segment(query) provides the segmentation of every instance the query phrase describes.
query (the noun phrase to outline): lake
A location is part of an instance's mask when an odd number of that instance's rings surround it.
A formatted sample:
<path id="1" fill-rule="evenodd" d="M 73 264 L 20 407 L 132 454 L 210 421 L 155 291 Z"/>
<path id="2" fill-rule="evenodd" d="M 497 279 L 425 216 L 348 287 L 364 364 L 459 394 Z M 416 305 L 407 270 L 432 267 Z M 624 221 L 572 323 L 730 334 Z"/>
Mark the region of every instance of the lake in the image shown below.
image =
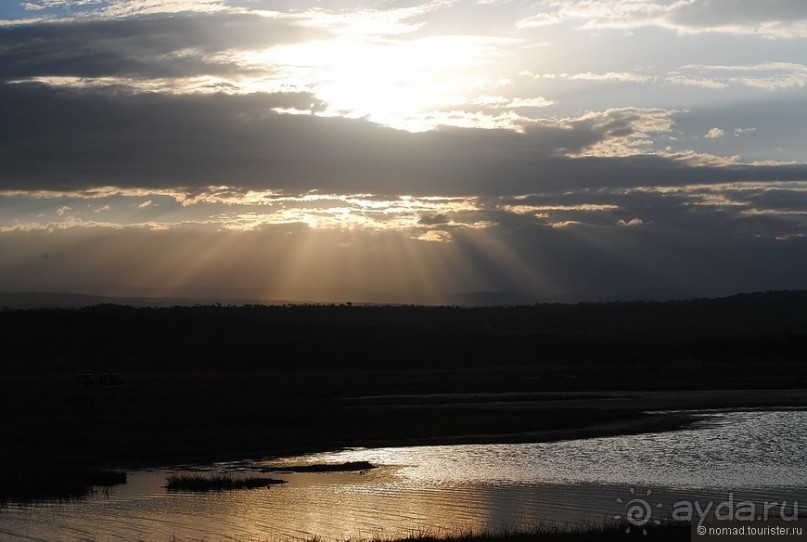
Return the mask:
<path id="1" fill-rule="evenodd" d="M 132 540 L 279 540 L 321 537 L 326 541 L 362 538 L 391 538 L 423 533 L 440 534 L 549 525 L 575 527 L 602 523 L 625 515 L 630 501 L 646 504 L 653 521 L 684 512 L 687 504 L 696 502 L 700 507 L 745 501 L 759 505 L 776 502 L 783 514 L 792 514 L 801 501 L 807 511 L 807 412 L 799 410 L 705 412 L 701 421 L 687 430 L 550 443 L 434 446 L 345 450 L 270 461 L 244 461 L 129 472 L 129 482 L 79 502 L 12 505 L 0 509 L 0 539 L 17 541 Z M 255 476 L 261 467 L 344 462 L 368 461 L 379 467 L 363 473 L 271 473 L 289 483 L 265 489 L 206 493 L 171 493 L 163 488 L 167 475 L 186 470 L 222 472 Z"/>

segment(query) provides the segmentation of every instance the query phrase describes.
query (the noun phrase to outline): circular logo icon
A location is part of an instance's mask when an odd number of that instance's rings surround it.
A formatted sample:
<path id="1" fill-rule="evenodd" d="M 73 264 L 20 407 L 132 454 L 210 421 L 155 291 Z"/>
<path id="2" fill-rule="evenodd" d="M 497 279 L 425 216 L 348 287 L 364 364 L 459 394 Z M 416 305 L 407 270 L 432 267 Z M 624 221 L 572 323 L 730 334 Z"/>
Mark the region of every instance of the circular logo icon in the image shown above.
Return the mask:
<path id="1" fill-rule="evenodd" d="M 629 525 L 625 531 L 630 534 L 632 527 L 641 528 L 644 535 L 648 535 L 645 526 L 650 522 L 656 525 L 660 524 L 659 520 L 652 517 L 653 509 L 662 507 L 661 502 L 653 505 L 644 497 L 649 497 L 653 491 L 648 489 L 643 497 L 636 497 L 636 492 L 634 488 L 630 488 L 630 492 L 634 497 L 626 501 L 621 498 L 615 499 L 618 503 L 623 504 L 624 513 L 613 518 L 619 520 L 626 519 Z"/>

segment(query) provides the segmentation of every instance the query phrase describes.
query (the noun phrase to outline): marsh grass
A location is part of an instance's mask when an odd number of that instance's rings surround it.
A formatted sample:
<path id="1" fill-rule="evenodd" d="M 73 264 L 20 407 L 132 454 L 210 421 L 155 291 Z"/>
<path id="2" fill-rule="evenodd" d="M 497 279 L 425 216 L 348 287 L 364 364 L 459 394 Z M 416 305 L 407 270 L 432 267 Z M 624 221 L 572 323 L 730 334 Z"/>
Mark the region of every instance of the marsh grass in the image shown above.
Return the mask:
<path id="1" fill-rule="evenodd" d="M 260 468 L 261 472 L 282 472 L 305 473 L 321 473 L 344 472 L 361 472 L 377 468 L 376 466 L 366 461 L 357 461 L 355 462 L 347 462 L 335 464 L 321 464 L 266 467 Z"/>
<path id="2" fill-rule="evenodd" d="M 3 472 L 0 478 L 0 505 L 12 501 L 20 503 L 33 503 L 46 500 L 68 501 L 85 498 L 95 493 L 97 487 L 105 488 L 127 483 L 127 474 L 121 471 L 81 468 L 58 469 L 54 468 L 36 466 L 15 472 Z"/>
<path id="3" fill-rule="evenodd" d="M 172 475 L 167 478 L 165 488 L 171 491 L 206 492 L 213 491 L 225 491 L 267 488 L 272 485 L 287 483 L 283 480 L 261 477 L 235 478 L 228 474 L 220 474 L 209 476 L 181 474 L 183 475 Z"/>
<path id="4" fill-rule="evenodd" d="M 506 530 L 475 532 L 471 531 L 445 536 L 434 535 L 427 533 L 416 533 L 393 542 L 529 542 L 533 541 L 548 542 L 574 542 L 593 541 L 612 542 L 628 540 L 644 540 L 651 542 L 690 541 L 690 527 L 688 522 L 671 522 L 658 525 L 648 525 L 643 529 L 624 522 L 610 522 L 602 525 L 568 528 L 548 527 L 544 526 L 519 530 Z M 379 539 L 371 542 L 384 542 Z"/>
<path id="5" fill-rule="evenodd" d="M 690 522 L 669 522 L 658 525 L 647 525 L 644 530 L 623 521 L 614 521 L 601 525 L 582 526 L 574 528 L 541 526 L 517 530 L 489 530 L 477 532 L 471 530 L 455 532 L 429 531 L 414 531 L 404 537 L 398 538 L 382 538 L 384 537 L 327 539 L 320 536 L 310 536 L 304 542 L 534 542 L 615 542 L 641 540 L 648 542 L 690 542 Z M 254 538 L 248 539 L 226 538 L 232 542 L 290 542 L 288 538 Z M 174 536 L 171 542 L 196 542 L 196 539 L 184 539 Z"/>

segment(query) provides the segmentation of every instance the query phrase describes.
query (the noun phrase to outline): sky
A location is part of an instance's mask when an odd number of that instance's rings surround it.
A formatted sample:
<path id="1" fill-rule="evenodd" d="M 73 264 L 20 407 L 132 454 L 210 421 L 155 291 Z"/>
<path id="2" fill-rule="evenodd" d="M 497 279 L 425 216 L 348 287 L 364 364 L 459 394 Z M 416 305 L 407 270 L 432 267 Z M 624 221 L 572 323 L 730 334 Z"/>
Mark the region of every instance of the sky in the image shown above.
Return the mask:
<path id="1" fill-rule="evenodd" d="M 725 295 L 746 291 L 807 288 L 807 2 L 800 0 L 388 0 L 368 1 L 257 0 L 13 0 L 0 5 L 0 290 L 173 296 L 224 291 L 266 300 L 447 303 L 468 292 L 516 292 L 541 300 L 672 298 Z"/>

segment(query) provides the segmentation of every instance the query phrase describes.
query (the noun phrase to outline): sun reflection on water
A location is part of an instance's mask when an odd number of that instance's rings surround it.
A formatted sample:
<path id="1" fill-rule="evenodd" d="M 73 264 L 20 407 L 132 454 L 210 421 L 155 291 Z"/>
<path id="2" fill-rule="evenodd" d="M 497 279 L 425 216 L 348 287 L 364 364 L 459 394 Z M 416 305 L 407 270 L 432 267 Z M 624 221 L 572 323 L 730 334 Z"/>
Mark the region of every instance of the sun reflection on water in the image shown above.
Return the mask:
<path id="1" fill-rule="evenodd" d="M 367 461 L 378 467 L 359 472 L 297 473 L 284 471 L 260 474 L 286 480 L 287 484 L 259 490 L 203 493 L 169 493 L 162 487 L 172 470 L 130 472 L 128 484 L 81 502 L 29 506 L 11 505 L 0 514 L 0 532 L 7 540 L 140 539 L 156 540 L 187 539 L 285 540 L 318 537 L 327 540 L 394 538 L 420 534 L 441 534 L 550 525 L 571 526 L 606 520 L 623 511 L 617 501 L 632 487 L 653 488 L 653 496 L 668 504 L 682 498 L 724 498 L 729 491 L 761 502 L 770 498 L 807 500 L 807 411 L 713 413 L 706 416 L 700 427 L 682 431 L 550 443 L 353 449 L 272 460 L 231 462 L 181 468 L 253 476 L 264 468 Z"/>

